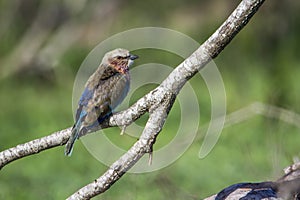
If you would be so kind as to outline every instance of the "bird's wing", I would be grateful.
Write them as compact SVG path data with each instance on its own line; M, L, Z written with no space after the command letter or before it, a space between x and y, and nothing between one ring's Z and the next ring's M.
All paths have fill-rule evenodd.
M65 155L66 155L70 156L72 152L73 146L76 140L77 139L78 139L81 133L82 125L82 121L85 119L86 115L87 114L85 109L84 109L92 98L94 93L94 90L91 90L87 87L86 87L81 96L79 101L78 106L76 113L76 121L72 129L72 133L66 145L65 151Z
M76 113L76 123L79 119L81 115L82 116L83 113L82 112L83 107L87 106L88 102L92 99L94 94L94 90L90 89L87 87L86 87L82 94L80 99L78 103L78 107Z

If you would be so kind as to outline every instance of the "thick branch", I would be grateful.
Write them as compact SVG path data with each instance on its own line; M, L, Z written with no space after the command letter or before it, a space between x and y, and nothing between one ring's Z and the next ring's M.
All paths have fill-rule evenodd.
M0 169L7 164L15 160L34 154L36 154L44 150L54 147L59 146L66 143L71 133L71 128L69 128L56 132L52 134L39 139L34 140L23 144L18 145L9 149L0 152Z
M198 49L174 70L162 84L165 87L173 91L180 90L187 80L189 79L201 69L210 61L218 55L227 45L244 26L248 23L250 19L255 13L265 0L243 0L228 18Z

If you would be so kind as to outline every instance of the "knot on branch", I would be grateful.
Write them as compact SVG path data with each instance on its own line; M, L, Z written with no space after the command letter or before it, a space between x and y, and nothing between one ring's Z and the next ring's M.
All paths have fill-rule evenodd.
M171 90L166 90L168 89L161 87L159 87L152 91L152 93L154 98L151 100L149 108L149 113L151 113L159 107L162 107L166 109L164 109L167 113L168 114L176 98L177 94L173 93L175 92Z

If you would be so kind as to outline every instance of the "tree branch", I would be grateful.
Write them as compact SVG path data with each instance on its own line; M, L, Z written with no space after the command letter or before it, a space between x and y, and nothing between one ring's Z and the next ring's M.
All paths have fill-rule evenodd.
M125 126L130 124L146 112L149 112L149 119L139 140L131 147L129 151L125 154L117 161L100 177L93 182L85 186L68 198L71 199L88 199L106 191L112 185L146 153L151 153L153 144L162 128L175 99L177 94L186 82L192 77L210 61L217 56L234 37L247 23L264 1L265 0L243 0L228 18L207 41L206 41L188 58L171 72L169 76L155 89L150 92L139 100L129 108L124 111L115 114L102 124L101 128L105 128L113 126ZM0 153L0 167L4 166L8 163L20 158L40 152L40 151L64 144L70 135L70 128L69 128L45 137L11 148Z
M31 155L36 154L44 150L58 146L65 144L70 136L71 132L71 127L60 131L58 131L50 135L46 136L42 138L36 139L26 143L18 145L15 147L10 148L1 152L0 153L0 169L9 163L15 160Z

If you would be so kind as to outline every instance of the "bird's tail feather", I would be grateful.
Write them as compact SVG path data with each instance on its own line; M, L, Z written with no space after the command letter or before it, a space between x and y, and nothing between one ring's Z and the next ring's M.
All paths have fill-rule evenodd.
M79 132L80 132L77 126L75 124L72 129L72 132L70 137L66 144L65 148L65 152L64 152L66 156L71 156L74 144L76 140L77 138L78 140Z

